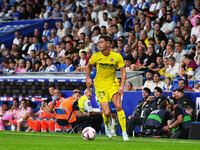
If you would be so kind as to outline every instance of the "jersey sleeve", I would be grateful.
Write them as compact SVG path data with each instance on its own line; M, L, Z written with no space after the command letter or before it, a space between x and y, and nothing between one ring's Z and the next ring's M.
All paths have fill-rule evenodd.
M89 62L90 64L94 66L96 63L97 59L97 55L93 54L90 59Z
M119 69L125 66L124 63L123 57L119 54L118 55L118 64L117 65Z

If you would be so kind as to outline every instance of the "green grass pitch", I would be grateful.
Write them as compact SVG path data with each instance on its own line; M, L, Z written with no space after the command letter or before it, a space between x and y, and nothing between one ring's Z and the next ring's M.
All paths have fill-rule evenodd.
M22 132L4 131L0 131L0 150L129 150L127 149L136 150L179 150L200 150L200 140L180 140L176 139L146 138L130 138L130 141L124 142L120 136L114 137L112 139L108 139L103 135L97 135L93 141L87 141L82 138L80 134L72 134L50 133Z

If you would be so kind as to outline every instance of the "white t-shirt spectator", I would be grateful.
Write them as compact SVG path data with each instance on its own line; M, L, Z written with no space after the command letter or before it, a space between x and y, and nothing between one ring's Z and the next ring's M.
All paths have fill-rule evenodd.
M160 10L161 8L161 3L159 2L155 3L152 3L150 6L149 11L151 12L156 10Z
M80 28L77 34L78 34L79 37L81 33L85 33L87 36L88 32L89 32L87 27L86 26L82 26L84 27Z
M56 66L52 64L51 66L47 66L46 70L44 71L47 72L57 72L57 70Z
M169 66L166 70L166 73L172 75L177 76L175 75L179 74L179 63L174 63L176 64L172 67L170 64Z
M171 30L172 32L172 33L168 34L167 33L167 37L173 37L173 33L174 28L176 27L176 23L173 21L169 23L165 23L161 28L162 31L164 32L168 30Z
M165 84L165 82L161 81L160 80L158 84L154 83L154 88L157 86L161 88L162 90Z
M99 23L101 23L103 20L103 13L108 13L108 11L107 10L101 11L103 10L99 11L98 16Z
M187 51L183 49L181 53L178 53L176 51L173 55L173 56L176 60L177 63L180 63L181 60L184 55L187 54Z
M13 44L19 45L19 39L15 38L14 37Z
M191 33L191 37L193 35L195 35L197 39L200 37L200 25L198 26L192 27Z
M144 82L143 88L147 87L148 88L151 90L152 93L154 91L155 83L154 84L153 80L149 81L145 81L145 84Z

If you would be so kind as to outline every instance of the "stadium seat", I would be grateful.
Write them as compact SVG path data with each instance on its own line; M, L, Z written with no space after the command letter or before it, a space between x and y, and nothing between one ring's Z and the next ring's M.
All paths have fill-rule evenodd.
M188 86L191 88L195 87L194 86L194 80L188 80Z
M64 72L65 68L66 70L67 65L65 64L60 64L59 72L60 70L60 72Z
M178 88L178 80L176 78L173 83L173 89Z
M56 67L59 72L60 66L60 64L58 63L54 63L54 64Z

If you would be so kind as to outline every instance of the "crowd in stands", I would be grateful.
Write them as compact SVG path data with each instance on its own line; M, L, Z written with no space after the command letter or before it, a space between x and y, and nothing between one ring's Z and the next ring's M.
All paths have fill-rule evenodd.
M176 0L131 0L123 0L119 1L115 0L74 1L70 0L43 0L45 1L32 0L28 1L24 0L12 0L10 1L4 0L0 2L1 20L41 19L56 18L62 18L62 21L55 22L56 28L52 28L46 21L44 24L43 32L36 28L33 32L34 36L21 36L19 31L15 31L15 37L11 43L12 49L7 49L3 43L1 43L0 55L1 65L0 69L2 73L25 72L83 72L92 54L98 52L98 40L101 35L110 35L113 39L112 46L112 50L122 55L125 63L126 71L146 71L158 72L161 79L166 78L173 81L172 77L186 77L190 80L198 80L200 77L200 71L199 67L200 59L199 51L200 35L199 30L200 22L199 18L200 0L191 1L183 0L184 1ZM194 91L199 91L199 82L194 82L192 88L196 87Z

